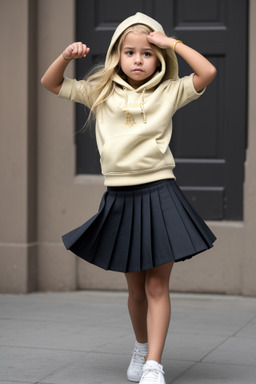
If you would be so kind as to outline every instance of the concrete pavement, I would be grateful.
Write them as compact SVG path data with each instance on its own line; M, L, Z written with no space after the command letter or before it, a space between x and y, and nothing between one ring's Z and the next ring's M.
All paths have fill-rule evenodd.
M128 293L78 291L62 293L34 293L26 295L0 295L0 384L20 383L61 384L128 384L126 377L126 370L129 362L134 340L126 305ZM197 383L208 384L217 383L256 384L256 298L183 294L172 294L172 320L165 349L163 362L167 384L193 384Z

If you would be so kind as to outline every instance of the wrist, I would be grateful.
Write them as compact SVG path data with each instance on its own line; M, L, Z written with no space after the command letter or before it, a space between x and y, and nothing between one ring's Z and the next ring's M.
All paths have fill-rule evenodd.
M64 60L66 61L70 61L73 59L71 58L66 58L63 53L61 55Z
M182 44L184 43L180 40L176 40L172 46L172 49L174 53L175 51L176 45L178 44Z

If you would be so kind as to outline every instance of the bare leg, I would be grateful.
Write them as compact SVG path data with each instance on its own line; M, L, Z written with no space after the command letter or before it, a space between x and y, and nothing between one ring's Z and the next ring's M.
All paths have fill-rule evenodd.
M141 343L147 343L147 311L148 307L147 302L147 298L145 290L145 286L146 272L132 272L130 273L126 273L125 276L127 281L129 294L128 303L128 307L135 335L137 341Z
M172 268L174 263L172 261L161 266L146 271L145 287L148 304L147 321L148 343L148 353L147 360L153 360L161 363L162 354L166 338L170 320L171 307L170 303L169 286L169 281Z

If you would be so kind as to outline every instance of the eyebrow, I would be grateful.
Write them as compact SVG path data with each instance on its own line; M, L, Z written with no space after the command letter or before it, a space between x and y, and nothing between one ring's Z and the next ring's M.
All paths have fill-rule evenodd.
M124 49L131 49L132 50L136 48L134 47L133 47L125 46ZM142 50L146 50L145 51L147 50L150 51L154 51L150 48L142 48Z

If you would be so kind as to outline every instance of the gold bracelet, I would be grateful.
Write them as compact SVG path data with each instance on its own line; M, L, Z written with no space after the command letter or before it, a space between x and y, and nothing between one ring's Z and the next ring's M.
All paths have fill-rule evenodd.
M64 60L68 61L73 59L72 58L68 59L64 57L63 53L62 52L62 58L63 56Z
M173 52L175 52L175 48L178 43L184 44L183 43L181 40L177 40L174 44L172 48L173 50Z

